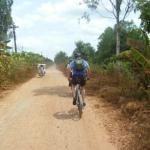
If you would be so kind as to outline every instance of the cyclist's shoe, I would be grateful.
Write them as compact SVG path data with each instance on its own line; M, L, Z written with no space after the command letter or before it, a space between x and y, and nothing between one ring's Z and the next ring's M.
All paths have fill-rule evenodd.
M76 105L76 100L77 99L73 98L73 105Z
M87 106L86 105L85 101L84 103L83 101L83 107Z

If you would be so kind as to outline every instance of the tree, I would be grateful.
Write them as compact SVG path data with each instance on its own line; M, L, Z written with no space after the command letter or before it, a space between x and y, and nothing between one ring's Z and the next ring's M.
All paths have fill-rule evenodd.
M7 33L11 24L12 24L11 9L12 3L13 5L13 0L0 0L0 41L6 41L7 39Z
M62 51L58 52L55 56L54 61L56 64L60 64L65 63L67 62L68 58L66 53Z
M132 20L131 22L125 21L121 21L120 23L121 27L120 38L120 52L124 51L125 50L130 49L130 45L129 47L127 43L128 39L132 39L133 40L142 42L143 40L142 34L139 32L139 28L137 28L137 27Z
M109 27L105 29L104 33L102 33L98 39L99 39L98 47L97 47L98 49L96 53L96 61L99 63L103 62L104 60L105 59L110 57L115 54L115 35L114 30L110 27Z
M150 1L146 0L135 0L136 2L136 7L138 11L139 9L141 13L140 17L141 21L141 24L145 31L148 31L146 32L150 33Z
M99 38L98 47L98 49L96 53L96 62L101 63L106 59L111 57L111 56L115 55L115 48L116 42L115 38L116 26L114 26L114 28L109 27L105 29L104 33L101 34ZM121 52L126 50L130 49L130 47L127 42L128 39L132 39L134 41L139 41L143 42L143 37L141 33L134 23L132 21L130 22L126 21L122 21L121 23L120 21L121 26L122 26L120 30L121 30L120 38L120 42Z
M109 3L108 6L111 5L112 9L110 9L107 7L105 5L103 1L104 0L84 0L85 4L86 3L89 8L94 9L101 10L102 7L105 8L106 11L110 13L113 18L115 18L116 22L116 54L118 55L120 52L120 30L121 26L120 22L125 20L125 19L130 12L132 11L134 4L135 3L131 0L108 0ZM86 15L87 17L89 16L87 15ZM121 14L122 12L122 16Z
M82 41L78 41L75 43L76 47L73 53L78 52L80 52L82 54L83 58L88 60L89 62L93 62L94 60L95 54L95 50L91 45L90 43L85 43Z

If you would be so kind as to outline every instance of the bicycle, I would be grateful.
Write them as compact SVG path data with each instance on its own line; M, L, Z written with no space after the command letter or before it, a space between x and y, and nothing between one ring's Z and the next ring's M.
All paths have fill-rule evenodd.
M79 114L79 118L82 118L83 110L84 106L82 96L80 91L81 89L80 80L78 77L77 81L78 81L76 85L75 86L75 94L76 104L78 108Z
M37 65L38 73L39 77L43 77L44 76L46 72L45 71L46 64L39 64Z

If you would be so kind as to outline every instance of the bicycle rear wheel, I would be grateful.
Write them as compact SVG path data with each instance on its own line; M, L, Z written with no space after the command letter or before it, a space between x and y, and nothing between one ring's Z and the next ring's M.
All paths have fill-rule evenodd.
M83 110L82 98L79 92L78 95L78 108L79 114L79 118L82 118Z

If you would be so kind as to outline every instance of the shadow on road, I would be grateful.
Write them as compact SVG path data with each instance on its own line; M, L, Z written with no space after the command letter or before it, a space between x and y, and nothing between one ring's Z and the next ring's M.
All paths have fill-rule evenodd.
M71 92L69 88L65 86L57 86L55 87L44 87L33 91L35 96L46 95L56 95L62 97L70 97L71 98L72 97Z
M66 111L58 112L53 115L56 119L65 120L69 120L70 119L75 121L79 121L80 120L77 108L73 108L67 112Z

